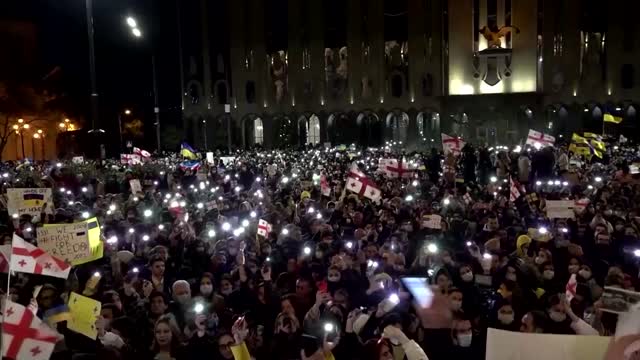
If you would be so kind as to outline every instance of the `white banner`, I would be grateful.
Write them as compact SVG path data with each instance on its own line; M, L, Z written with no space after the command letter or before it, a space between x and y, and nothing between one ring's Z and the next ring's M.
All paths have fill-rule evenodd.
M130 186L132 194L137 194L141 192L142 192L142 187L139 179L133 179L129 181Z
M547 217L551 219L559 218L562 219L569 218L573 218L575 214L574 211L575 201L571 200L545 200Z
M54 224L37 228L37 239L38 247L50 254L60 259L70 263L73 261L91 256L91 249L89 245L88 230L88 224L85 222L78 223L64 224Z
M28 214L39 218L43 206L46 202L47 206L44 212L48 214L53 213L53 209L52 188L9 188L7 191L7 207L9 215L17 214L19 215Z
M572 360L576 359L585 360L599 360L603 359L610 341L610 337L577 335L536 334L513 332L489 328L487 333L486 352L485 360Z
M422 221L423 227L431 229L441 229L441 223L442 219L440 215L433 214L431 215L425 215L422 217Z

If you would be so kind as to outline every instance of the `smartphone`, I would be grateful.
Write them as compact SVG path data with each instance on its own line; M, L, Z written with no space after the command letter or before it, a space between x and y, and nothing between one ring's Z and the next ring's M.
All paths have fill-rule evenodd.
M326 293L328 290L327 282L324 280L322 281L320 281L317 286L319 292Z
M428 283L428 279L424 277L402 277L401 280L403 284L412 295L417 303L423 308L427 308L431 307L434 295Z

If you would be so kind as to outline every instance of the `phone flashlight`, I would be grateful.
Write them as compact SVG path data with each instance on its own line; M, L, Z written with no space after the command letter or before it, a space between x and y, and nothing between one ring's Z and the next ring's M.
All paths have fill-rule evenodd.
M204 305L200 303L196 303L198 304L195 304L194 309L195 313L198 314L202 313L204 309Z
M139 269L136 267L135 267L132 269L133 273L139 273Z
M353 242L349 241L346 243L346 247L349 249L352 249L353 247Z
M400 301L399 296L395 293L393 293L389 295L389 301L395 305L397 305Z
M309 247L304 247L303 251L305 255L309 255L311 252L311 248Z
M538 231L539 233L545 235L543 234L547 234L548 231L546 227L539 227Z
M92 275L95 277L100 277L101 276L100 272L97 272L97 271Z
M328 333L333 332L334 330L334 325L331 323L325 323L324 326L324 331Z

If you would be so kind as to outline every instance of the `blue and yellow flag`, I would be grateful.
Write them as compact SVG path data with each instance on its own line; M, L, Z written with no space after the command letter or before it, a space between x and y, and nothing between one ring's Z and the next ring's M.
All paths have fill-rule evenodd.
M190 145L185 142L184 141L181 145L181 152L180 152L183 157L192 160L194 160L198 158L197 153Z
M46 311L43 315L43 320L47 322L50 326L54 326L57 322L68 321L72 318L69 308L65 303L56 307L50 309Z
M602 136L594 133L588 132L584 132L584 138L589 140L589 143L597 150L602 151L606 151L606 145L604 141Z
M603 121L617 124L621 123L623 120L624 119L620 116L614 115L609 112L606 112L603 116Z
M601 151L605 149L604 148L604 144L602 141L594 140L589 141L586 137L583 137L573 133L572 137L572 141L569 147L569 151L579 155L582 155L588 158L592 157L594 155L600 158L604 157ZM590 142L595 142L599 143L603 148L602 150L598 149Z

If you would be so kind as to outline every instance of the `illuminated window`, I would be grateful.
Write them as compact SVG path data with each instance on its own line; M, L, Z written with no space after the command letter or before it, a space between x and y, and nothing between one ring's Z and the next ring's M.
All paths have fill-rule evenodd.
M257 145L262 145L264 141L263 123L261 119L257 118L253 120L254 126L254 143Z
M320 143L320 123L319 119L316 115L312 115L306 122L306 129L307 139L306 143L311 145L315 145Z

